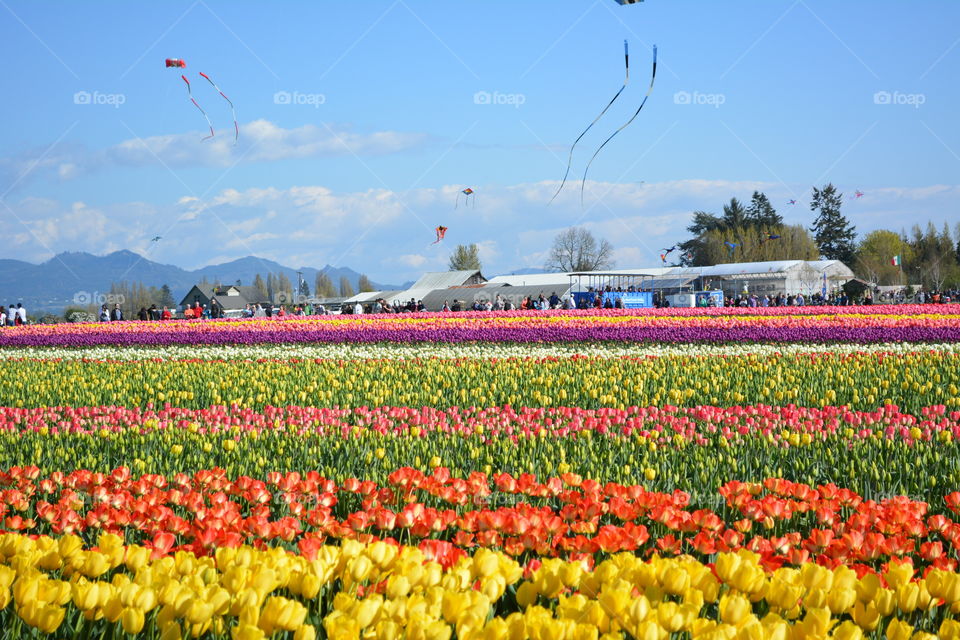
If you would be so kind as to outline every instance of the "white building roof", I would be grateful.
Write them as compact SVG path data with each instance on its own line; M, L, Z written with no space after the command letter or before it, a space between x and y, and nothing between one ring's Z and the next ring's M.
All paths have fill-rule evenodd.
M465 270L462 271L428 272L424 274L410 287L409 291L420 290L424 290L429 291L463 285L473 277L478 275L482 278L479 270ZM407 299L412 296L407 295Z
M808 261L807 264L819 273L827 272L828 277L832 276L854 277L854 273L849 267L839 260L821 260L819 261Z
M674 273L678 274L713 277L734 276L744 274L779 274L798 269L802 269L806 262L801 260L786 260L784 261L773 261L719 264L711 266L678 268Z

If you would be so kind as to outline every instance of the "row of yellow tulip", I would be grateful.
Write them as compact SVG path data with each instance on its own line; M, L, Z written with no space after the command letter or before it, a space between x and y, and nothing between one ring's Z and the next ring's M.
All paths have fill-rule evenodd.
M960 638L960 574L933 569L920 578L909 564L890 563L882 573L858 574L844 565L832 570L813 564L765 572L756 555L748 551L721 554L708 566L689 558L639 558L632 554L615 554L594 565L592 559L569 561L551 559L521 565L502 553L480 549L471 556L438 543L424 549L378 542L368 545L346 540L341 547L317 546L300 556L279 548L257 550L247 547L218 550L213 557L198 557L183 551L169 557L140 546L124 546L119 538L104 534L96 549L84 549L76 537L36 538L4 533L0 540L0 637L35 635L99 637L119 631L170 639L216 635L241 640L280 637L308 640L321 633L331 638L413 638L424 640L523 638L585 640L635 638L662 640L678 632L693 638L857 639L879 632L891 638Z
M486 360L475 359L386 361L152 362L133 363L31 360L7 360L0 386L2 404L15 407L171 404L180 407L199 408L222 404L257 408L295 404L326 407L390 406L576 406L580 408L679 405L797 404L803 406L843 405L871 410L887 402L916 413L924 406L942 404L952 408L960 406L960 354L928 352L908 354L819 354L747 356L729 358L672 356L657 358L565 358Z

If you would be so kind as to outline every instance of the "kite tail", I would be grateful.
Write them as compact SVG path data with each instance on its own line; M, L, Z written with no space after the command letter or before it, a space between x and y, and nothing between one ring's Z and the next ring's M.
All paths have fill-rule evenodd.
M181 77L186 84L188 91L188 95L190 100L194 105L203 115L206 120L210 130L210 135L202 138L202 141L213 138L215 135L211 120L204 110L193 97L190 82L183 74Z
M576 146L584 136L602 117L618 98L628 85L629 79L629 63L628 44L626 40L624 41L625 63L625 80L623 85L600 113L577 138L572 145L569 151L567 168L560 186L549 202L552 203L562 190L569 175L571 169L573 152Z
M199 75L206 79L223 98L227 101L230 106L235 127L235 145L238 141L239 131L238 121L236 115L236 111L233 103L212 80L209 76L202 72L199 72Z
M628 41L624 39L624 47L625 63L626 75L625 84L629 83L629 60Z
M646 95L637 110L630 119L615 131L600 146L593 155L588 163L584 173L581 185L581 207L583 203L583 195L587 174L592 163L602 149L620 132L629 126L640 113L651 94L654 86L657 66L657 48L654 44L653 51L653 59L651 80Z

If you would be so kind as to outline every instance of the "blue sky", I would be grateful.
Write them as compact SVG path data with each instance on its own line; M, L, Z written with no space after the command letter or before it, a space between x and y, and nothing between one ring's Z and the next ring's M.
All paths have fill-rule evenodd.
M808 187L832 181L845 191L867 193L844 208L859 230L909 227L915 222L959 223L960 128L957 124L960 4L950 0L928 2L779 0L731 3L655 0L621 8L614 0L285 2L277 5L247 2L17 2L1 0L0 51L7 62L0 140L0 228L11 256L40 262L65 249L104 253L124 247L189 268L255 253L292 266L348 265L382 281L401 281L444 266L454 244L478 242L490 274L540 264L556 232L579 223L614 242L620 268L654 266L660 248L687 237L683 229L695 209L718 210L727 199L764 189L787 220L810 225ZM565 169L567 147L623 83L622 40L631 45L631 85L580 144L565 192L551 206L546 205ZM579 181L586 162L600 142L632 114L647 89L652 44L660 48L655 91L638 119L605 148L591 168L584 205L579 205ZM195 96L213 120L218 136L202 143L205 121L188 99L178 71L164 68L166 57L184 58ZM240 144L233 146L230 108L197 73L207 72L235 103L241 125ZM474 209L455 208L456 191L469 185L477 191ZM446 244L430 245L437 224L450 227Z

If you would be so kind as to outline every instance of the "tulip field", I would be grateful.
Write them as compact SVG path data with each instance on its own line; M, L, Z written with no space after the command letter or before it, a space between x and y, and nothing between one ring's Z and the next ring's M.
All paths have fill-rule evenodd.
M960 638L960 312L948 304L859 307L409 314L22 326L0 331L0 638L228 638L664 640L668 638L896 638Z

